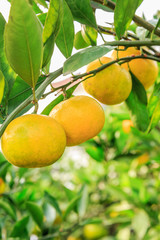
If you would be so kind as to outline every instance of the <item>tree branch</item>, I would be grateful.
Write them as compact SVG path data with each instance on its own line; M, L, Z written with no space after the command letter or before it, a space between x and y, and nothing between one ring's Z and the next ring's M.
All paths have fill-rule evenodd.
M154 34L160 37L160 31L159 29L155 29L155 26L154 26L146 21L140 17L136 15L134 15L133 20L136 24L143 27L149 31L149 32L153 32L154 30ZM100 3L113 10L114 11L116 4L113 2L109 0L92 0L99 3Z

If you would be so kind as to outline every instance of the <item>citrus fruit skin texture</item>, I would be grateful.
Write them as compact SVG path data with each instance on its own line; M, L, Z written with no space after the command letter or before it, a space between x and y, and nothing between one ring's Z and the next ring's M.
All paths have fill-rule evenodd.
M54 119L47 116L40 115L34 114L29 115L25 115L17 118L12 121L7 127L2 137L1 141L1 145L3 153L7 160L14 165L20 167L30 168L41 167L47 166L53 163L60 158L64 151L66 144L66 138L65 133L62 127Z
M121 66L127 70L129 70L130 67L130 69L131 71L143 85L145 89L148 89L155 81L158 75L158 67L157 62L149 59L141 59L143 58L139 59L132 60L128 63L125 63L121 65ZM118 51L118 58L121 58L134 55L136 56L141 55L141 52L135 48L133 47L131 47L124 51ZM112 56L115 59L117 59L117 51L113 51ZM123 49L125 48L121 46L119 49ZM127 67L129 66L129 68Z
M82 143L97 135L101 130L103 127L105 120L105 115L103 110L100 104L94 99L90 97L86 96L76 96L61 102L53 108L49 115L62 125L65 131L67 138L67 146L74 146Z
M106 234L106 229L102 226L98 224L89 224L85 225L83 229L83 233L86 238L91 240L98 239L104 236L106 236L107 232Z
M119 104L120 103L127 99L131 91L132 87L132 82L130 74L126 70L116 63L110 66L99 72L94 76L84 81L83 84L85 91L94 97L102 103L109 105ZM90 63L87 67L87 72L88 72L97 68L111 61L114 61L110 58L106 57L102 57L100 60L98 59Z
M131 129L131 127L134 127L133 122L130 120L123 120L122 125L123 132L124 132L128 134L130 133Z

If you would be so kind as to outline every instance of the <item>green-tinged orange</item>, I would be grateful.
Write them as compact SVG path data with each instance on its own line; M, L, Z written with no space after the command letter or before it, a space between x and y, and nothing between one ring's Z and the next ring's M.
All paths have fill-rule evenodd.
M86 239L93 240L97 239L97 240L101 238L102 237L107 236L107 232L105 228L102 225L98 224L88 224L84 226L83 231L84 236Z
M12 121L7 127L2 137L1 141L1 145L3 153L7 160L14 165L20 167L30 168L41 167L47 166L53 163L59 159L63 153L66 145L66 136L64 131L60 124L56 122L53 118L47 116L32 114L30 115L25 115L17 118Z
M61 102L53 108L51 112L50 111L50 116L52 117L58 122L62 125L66 133L67 139L67 146L74 146L82 143L90 139L95 136L102 130L105 120L105 115L103 109L99 103L94 99L90 97L86 96L76 96Z
M125 63L121 65L121 66L127 70L130 68L130 69L132 72L143 85L145 89L148 89L155 81L158 75L158 67L157 62L149 59L145 59L139 58L141 59L136 59L132 60L128 63ZM140 50L136 49L135 47L131 47L124 51L124 47L120 46L122 47L119 47L120 51L113 51L112 56L115 60L118 56L118 58L121 58L129 56L136 56L141 55L141 54ZM127 67L129 66L129 68Z
M5 183L3 179L1 177L0 180L0 194L3 194L5 190Z
M94 76L89 78L83 82L83 86L87 93L88 93L94 97L102 103L109 105L119 104L120 103L127 99L131 91L132 87L132 82L130 74L123 68L119 65L119 64L115 63L110 66L104 69L99 72ZM96 69L100 67L104 64L108 63L112 61L112 59L107 57L103 57L101 58L96 60L90 63L87 67L87 72Z

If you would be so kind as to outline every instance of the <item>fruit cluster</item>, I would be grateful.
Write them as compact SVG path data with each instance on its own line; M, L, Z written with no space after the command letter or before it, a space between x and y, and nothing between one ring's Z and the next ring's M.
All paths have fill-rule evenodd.
M21 116L13 120L6 129L2 137L1 142L2 150L7 160L18 167L25 167L30 168L47 166L53 163L61 157L64 151L66 146L74 146L82 143L97 135L103 127L105 120L105 115L102 107L95 99L107 105L111 105L120 103L127 99L132 89L132 80L128 68L130 68L133 73L139 80L143 84L146 89L152 85L156 79L158 72L157 62L146 59L135 59L128 63L120 65L115 63L89 78L83 82L84 89L96 99L86 96L77 96L61 102L53 108L48 116L34 114ZM88 65L87 72L97 68L104 64L114 60L105 56L93 62ZM135 55L140 55L140 51L130 47L127 51L119 51L119 57ZM113 58L117 58L117 54L115 50L112 55Z

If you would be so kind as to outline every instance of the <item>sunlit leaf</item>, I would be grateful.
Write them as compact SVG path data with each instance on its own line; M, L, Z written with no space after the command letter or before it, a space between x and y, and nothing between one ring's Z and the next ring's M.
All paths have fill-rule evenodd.
M73 48L74 36L74 31L73 18L70 10L65 0L62 0L63 7L62 5L63 13L63 17L60 29L58 35L56 39L56 43L58 47L64 56L67 58L70 56Z
M62 0L51 0L50 3L49 8L45 22L44 28L43 31L43 43L47 43L46 42L50 37L53 33L53 35L55 39L59 31L62 20L62 13L63 15L62 8Z
M77 204L79 199L80 199L80 195L77 196L73 199L72 200L67 207L64 213L63 217L64 221L67 217Z
M39 77L42 60L43 49L42 40L42 30L38 20L30 4L25 0L12 0L11 7L8 24L6 24L5 31L5 45L6 55L9 62L12 67L19 76L26 82L31 86L34 87Z
M82 35L82 32L80 31L78 31L75 36L74 41L74 46L77 50L85 48L89 46L91 44L86 43Z
M139 5L140 1L141 0L117 0L116 2L116 6L114 12L114 22L116 33L119 39L123 35L125 31L129 26L135 13L135 12Z

